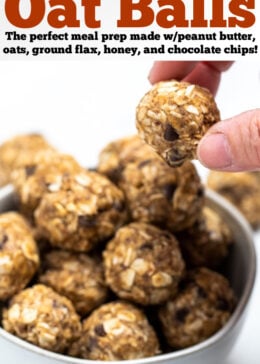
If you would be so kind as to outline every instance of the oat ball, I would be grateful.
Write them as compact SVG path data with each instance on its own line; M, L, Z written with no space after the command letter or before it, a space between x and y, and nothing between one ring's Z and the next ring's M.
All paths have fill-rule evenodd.
M198 174L193 164L188 161L178 168L170 168L164 161L156 157L138 162L129 163L123 171L119 185L124 192L131 217L134 221L140 221L154 224L162 228L165 228L173 232L182 230L194 224L198 217L204 203L204 191Z
M24 218L19 214L15 212L8 212L0 215L0 301L5 301L24 288L31 280L39 266L39 257L35 240L34 240L31 229Z
M110 288L121 298L135 302L142 305L161 304L177 293L179 282L184 274L184 262L182 258L178 243L174 236L167 231L161 230L154 226L143 223L132 223L119 229L114 238L107 245L103 253L104 259L105 275L106 281Z
M49 240L52 246L80 252L86 252L97 246L98 243L102 242L111 237L120 226L126 221L127 215L125 210L124 195L116 186L105 177L96 172L82 170L80 173L68 176L63 182L61 186L56 185L56 191L44 194L38 207L35 211L34 215L39 235Z
M136 114L136 125L140 136L172 167L180 166L185 160L197 158L196 153L197 146L201 138L206 132L215 122L220 120L220 114L213 97L208 90L199 86L190 84L186 82L180 82L173 80L159 82L153 86L151 90L144 95L137 107Z
M205 340L222 328L229 318L235 306L236 299L233 291L229 284L228 280L220 274L206 268L198 268L189 273L178 296L174 299L170 300L163 306L159 310L159 316L162 326L163 332L169 345L175 349L182 349L196 344Z
M95 310L88 318L83 321L83 332L78 342L73 343L69 351L69 355L92 360L115 361L120 360L128 360L149 357L159 354L159 344L155 332L142 311L131 304L121 301L116 301L104 305Z
M51 351L62 353L70 346L71 342L80 337L81 331L81 324L78 316L71 302L66 298L53 291L52 289L40 284L24 290L13 297L10 302L8 308L3 310L3 326L5 330L31 343Z
M80 315L84 316L105 301L107 297L108 291L105 283L102 263L98 258L89 256L81 253L79 254L63 251L51 251L43 257L42 262L43 271L39 277L39 282L51 287L60 294L70 299L76 310Z
M98 169L100 173L104 174L116 184L120 179L122 172L128 163L136 161L145 159L156 156L156 154L151 147L146 144L138 135L134 135L116 140L108 144L99 154Z
M260 186L258 176L256 172L238 172L234 173L226 172L214 171L210 171L207 182L208 187L214 190L224 197L237 207L240 211L245 217L254 229L260 227Z
M38 134L26 134L22 135L18 135L10 139L3 143L0 147L0 187L12 181L11 175L13 171L17 168L34 165L35 159L40 155L47 153L54 153L55 149L48 143L42 135Z
M210 268L218 268L228 255L232 242L232 235L230 230L223 220L215 211L208 207L204 207L200 219L192 226L181 232L177 236L186 261L192 267L202 266Z
M19 199L19 203L21 212L27 215L31 216L38 205L43 195L48 192L54 192L60 189L63 182L64 177L67 178L68 174L78 173L81 172L82 168L72 156L58 153L44 154L35 159L36 163L34 165L26 166L16 169L12 176L15 189Z

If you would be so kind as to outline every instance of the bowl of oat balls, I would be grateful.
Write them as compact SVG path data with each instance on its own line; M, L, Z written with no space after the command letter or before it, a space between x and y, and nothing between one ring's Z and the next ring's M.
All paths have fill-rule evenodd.
M226 358L242 328L254 284L256 269L256 257L251 228L247 220L232 203L204 185L192 161L199 138L219 116L213 101L203 88L185 83L174 82L157 85L141 101L137 109L137 134L108 142L99 153L97 166L90 168L80 165L75 158L56 149L43 135L31 133L16 135L0 145L0 272L0 348L11 364L18 362L12 355L13 351L19 352L24 363L56 364L67 363L74 364L112 362L171 364L189 364L218 363Z

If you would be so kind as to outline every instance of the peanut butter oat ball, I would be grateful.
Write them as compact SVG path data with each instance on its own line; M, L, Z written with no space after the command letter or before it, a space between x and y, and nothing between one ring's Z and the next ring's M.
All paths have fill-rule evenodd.
M83 321L83 332L79 340L72 344L69 355L92 360L98 360L111 361L136 359L154 356L159 353L159 344L154 330L141 310L128 303L119 301L115 301L104 305L95 310L88 318Z
M200 219L192 226L181 232L177 236L186 261L189 265L194 267L198 266L202 266L210 268L218 268L228 255L229 253L229 249L232 243L232 236L230 230L223 220L215 211L210 208L205 206L203 209Z
M99 153L98 171L103 174L104 174L116 184L120 179L122 172L128 163L136 161L145 159L156 156L156 154L151 147L146 144L138 135L134 135L111 142Z
M63 251L52 251L43 257L42 262L43 271L39 277L39 282L51 287L60 294L70 299L76 310L80 315L84 316L98 306L102 304L106 300L108 291L105 283L102 262L97 258L88 256L85 254L79 254Z
M64 177L66 178L69 174L78 173L83 169L73 157L69 155L57 153L45 154L39 156L34 165L22 167L15 171L12 176L17 195L18 195L21 212L27 215L31 216L38 205L43 195L49 192L54 192L60 189L63 182Z
M235 206L236 206L248 221L251 225L255 229L260 226L260 189L259 178L256 172L241 172L233 173L229 172L211 171L208 176L207 184L209 188L213 189L228 200Z
M199 141L206 132L215 122L220 120L220 114L213 97L208 90L199 86L190 84L186 82L173 81L163 81L156 84L151 89L141 100L136 111L136 125L140 136L172 167L180 166L185 160L196 158L196 151Z
M5 330L31 343L51 351L62 353L70 346L71 342L78 338L81 333L81 324L78 316L71 302L66 298L58 294L48 287L39 284L24 290L14 296L10 302L9 307L3 311L3 326Z
M33 238L33 234L26 221L22 216L15 212L8 212L0 215L0 301L5 301L24 288L31 280L39 266L39 257L36 244Z
M8 183L12 180L11 176L13 171L18 168L27 166L29 171L30 166L35 165L35 158L37 159L41 155L48 153L54 153L55 149L46 141L44 137L39 134L26 134L22 135L18 135L10 139L3 143L0 147L0 187Z
M184 262L182 258L178 243L174 236L167 231L161 230L154 226L143 223L132 223L119 229L114 238L107 245L103 253L104 259L105 275L106 281L110 288L121 298L135 302L142 305L161 304L177 293L179 283L184 274Z
M194 224L198 217L204 203L204 190L197 172L193 164L188 161L178 168L170 168L164 161L156 157L137 162L129 163L123 171L119 185L124 192L131 217L134 221L140 221L154 224L174 232L182 230Z
M229 318L235 306L235 296L233 291L229 284L228 280L223 276L206 268L199 268L189 273L178 296L170 300L163 306L159 310L159 318L162 324L162 328L168 344L175 349L182 349L196 344L203 341L222 328Z
M56 185L56 191L44 194L38 207L35 211L35 220L39 236L46 238L55 247L81 252L86 252L97 246L97 244L111 237L120 226L126 221L127 215L125 211L124 195L116 186L105 177L95 172L83 170L80 173L68 176L63 182L61 186Z

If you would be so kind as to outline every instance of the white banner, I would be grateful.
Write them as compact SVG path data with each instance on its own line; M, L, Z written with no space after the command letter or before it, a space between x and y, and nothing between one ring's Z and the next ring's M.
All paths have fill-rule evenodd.
M135 0L29 0L1 0L0 15L0 59L4 60L67 59L110 59L115 57L119 59L146 58L185 60L187 59L222 60L254 59L259 58L260 36L260 8L259 1L251 0Z

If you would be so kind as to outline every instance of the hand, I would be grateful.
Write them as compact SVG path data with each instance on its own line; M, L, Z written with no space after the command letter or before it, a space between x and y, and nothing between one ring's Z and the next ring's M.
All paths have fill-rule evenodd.
M207 168L225 171L233 171L260 170L260 108L255 110L247 111L230 119L218 122L212 126L201 140L197 150L198 158ZM229 69L233 62L226 61L211 61L205 62L185 61L181 62L175 61L160 61L154 63L149 75L149 79L152 84L161 80L173 79L182 80L208 88L214 96L216 94L221 78L221 73Z

